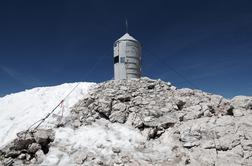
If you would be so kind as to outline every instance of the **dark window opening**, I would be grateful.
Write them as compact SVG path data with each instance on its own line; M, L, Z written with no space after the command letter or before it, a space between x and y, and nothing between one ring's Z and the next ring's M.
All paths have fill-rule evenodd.
M115 56L117 57L114 57L114 64L119 63L119 56Z
M125 57L121 57L120 59L120 63L125 63Z

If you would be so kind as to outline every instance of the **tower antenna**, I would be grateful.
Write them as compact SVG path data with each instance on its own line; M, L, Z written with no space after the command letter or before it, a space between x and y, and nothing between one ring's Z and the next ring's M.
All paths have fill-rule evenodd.
M126 32L127 34L128 32L128 24L127 17L125 20Z

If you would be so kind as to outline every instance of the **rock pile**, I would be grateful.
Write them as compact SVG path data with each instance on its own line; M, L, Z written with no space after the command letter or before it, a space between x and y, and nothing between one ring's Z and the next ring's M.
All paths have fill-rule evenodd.
M2 163L7 166L12 165L34 164L39 164L43 161L43 157L48 153L49 149L50 143L54 141L54 138L55 134L53 130L47 129L38 129L32 132L21 132L17 134L17 138L14 140L9 144L7 146L0 150L0 155L3 161Z
M169 83L158 80L158 81L145 78L138 80L126 80L112 81L98 85L90 95L75 105L72 111L74 121L71 124L75 127L89 124L95 121L95 119L104 118L113 123L116 122L129 124L143 131L143 133L147 133L147 139L158 137L162 134L165 129L174 126L174 124L204 117L220 116L225 115L233 115L233 107L228 100L225 99L221 96L208 94L198 90L184 89L177 89ZM148 129L148 133L144 131Z
M175 165L180 166L188 165L197 166L229 166L252 165L252 97L240 96L235 97L231 100L227 100L221 96L186 88L178 89L169 83L158 80L154 80L147 78L142 79L122 80L114 80L98 84L86 97L81 100L72 108L70 117L66 118L64 123L64 127L71 127L77 130L82 127L95 126L95 124L105 124L103 127L109 130L117 130L111 125L120 124L129 130L125 131L137 131L141 137L141 142L129 140L134 146L126 150L121 146L113 147L113 143L95 145L98 147L93 151L88 147L78 147L79 150L70 145L70 151L66 150L68 145L68 140L66 145L60 145L60 149L64 151L69 155L67 160L71 160L77 165L138 166L142 165L171 166ZM39 130L34 133L19 133L17 139L0 151L0 159L7 165L15 161L14 165L37 164L42 162L44 155L48 152L50 143L54 140L54 132L51 130ZM106 148L109 144L112 153L108 152Z
M236 97L230 101L220 96L207 93L197 90L193 90L185 88L181 89L177 89L169 83L158 80L153 80L146 78L133 80L114 80L99 84L89 95L74 106L72 110L72 121L70 124L75 128L85 125L89 125L93 123L98 119L105 119L113 123L120 123L133 126L141 131L146 140L141 147L135 149L145 157L139 157L139 155L131 155L131 159L141 164L148 165L233 165L252 165L252 98L248 97Z

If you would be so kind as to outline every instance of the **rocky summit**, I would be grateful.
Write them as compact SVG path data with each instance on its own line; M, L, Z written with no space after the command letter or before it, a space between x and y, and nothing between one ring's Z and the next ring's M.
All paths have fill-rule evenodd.
M186 88L178 89L169 83L159 80L154 80L147 78L123 80L114 80L98 84L82 99L72 107L71 112L64 120L62 128L69 127L75 130L82 127L92 126L101 122L107 130L115 130L119 132L120 128L112 128L112 124L120 124L129 130L138 132L141 136L140 140L128 139L129 145L114 146L117 143L107 139L107 143L97 145L96 149L86 148L80 149L70 153L68 159L73 161L74 165L105 165L136 166L140 165L171 166L181 166L185 165L198 166L229 166L252 165L252 97L238 96L230 100L226 99L221 96L208 93L198 90L194 90ZM36 153L41 150L42 143L36 139L32 139L33 141L26 145L25 149L36 159ZM2 157L5 161L10 157L15 158L14 162L20 160L29 160L21 148L20 153L12 156L2 150ZM131 138L131 132L127 132L124 137L117 140ZM51 146L47 145L49 152ZM110 152L104 151L110 148ZM43 155L47 155L44 151Z

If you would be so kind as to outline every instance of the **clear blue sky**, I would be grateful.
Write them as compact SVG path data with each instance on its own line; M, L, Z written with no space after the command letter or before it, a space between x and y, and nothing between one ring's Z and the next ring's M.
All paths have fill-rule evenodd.
M247 95L252 95L252 0L211 0L207 1L197 0L178 0L174 1L162 0L143 1L129 0L125 1L115 0L94 0L90 1L78 0L21 0L0 1L0 95L11 93L39 86L55 85L67 82L84 81L101 82L113 78L113 54L112 50L113 42L125 33L124 21L126 16L129 23L129 33L141 42L143 46L143 64L142 69L144 75L153 78L159 78L163 80L172 82L175 86L180 87L198 88L208 92L220 94L229 97L242 94Z

